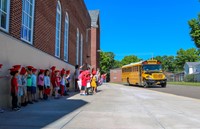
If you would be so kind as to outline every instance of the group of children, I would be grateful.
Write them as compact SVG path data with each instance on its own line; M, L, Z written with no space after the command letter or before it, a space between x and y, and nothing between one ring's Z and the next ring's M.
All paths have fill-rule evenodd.
M22 106L26 106L28 104L33 104L34 102L38 102L38 99L43 100L47 100L50 95L51 92L55 99L56 99L62 96L68 95L67 93L69 90L71 79L70 74L70 70L65 71L64 67L60 72L60 70L56 70L56 66L52 66L49 71L49 69L44 70L42 69L37 69L32 66L21 67L21 65L14 65L13 67L9 69L10 71L10 75L12 76L11 81L11 86L12 106L12 110L16 111L20 110L21 105ZM79 67L78 68L78 64L75 68L76 68L74 76L75 78L75 91L80 91L80 95L85 95L89 94L88 91L90 88L92 92L92 94L95 94L97 90L97 86L102 83L101 82L101 78L100 73L98 68L97 71L93 69L90 72L90 69L84 71L82 70L78 70L83 66ZM4 112L3 111L0 107L0 112ZM0 70L2 66L2 64L1 63L0 66ZM1 79L5 76L0 76ZM78 83L76 82L79 82L79 86L78 88ZM50 88L52 84L53 88ZM35 94L38 93L38 95Z
M61 96L66 95L70 85L70 70L66 71L65 69L60 70L62 71L56 70L56 66L51 67L51 77L50 74L50 70L48 69L45 70L41 69L38 70L32 66L22 67L21 69L21 65L15 65L10 69L10 73L12 77L11 82L11 86L12 106L12 110L17 111L19 110L21 106L25 106L28 104L33 104L33 102L38 102L37 96L36 93L37 93L37 89L39 89L39 95L38 95L40 100L47 100L49 95L50 95L51 89L51 82L53 86L52 96L53 95L56 99ZM20 101L18 103L18 99L19 97ZM37 70L38 72L37 76L36 74Z
M84 95L85 96L91 93L88 92L91 91L93 95L94 94L95 94L97 90L97 86L101 83L97 82L100 80L100 73L98 68L97 71L94 69L93 69L90 71L89 67L88 70L81 70L79 69L83 66L79 67L78 68L78 64L75 68L76 68L75 73L75 77L77 77L77 79L75 79L75 80L77 84L75 85L79 86L80 91L80 95Z

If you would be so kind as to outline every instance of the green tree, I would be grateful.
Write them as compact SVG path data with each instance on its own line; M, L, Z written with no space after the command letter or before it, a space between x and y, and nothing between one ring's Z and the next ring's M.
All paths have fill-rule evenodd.
M141 59L140 60L137 56L133 55L128 55L130 56L126 56L122 59L121 63L122 65L126 65L132 63L140 61Z
M176 64L175 63L175 57L173 56L168 56L164 55L166 56L156 56L154 59L158 60L162 62L162 66L164 71L173 72L174 72Z
M112 69L114 65L115 61L114 58L115 56L113 52L100 52L100 70L102 74L107 73L107 81L111 80L109 79L109 75L110 69Z
M189 21L188 22L189 25L191 30L190 31L190 35L195 44L197 48L200 48L200 14L199 14L197 19L192 19Z
M118 68L122 67L122 65L121 61L116 60L115 59L114 64L112 68L115 69L113 68Z
M200 51L194 48L193 48L186 50L180 49L177 53L176 60L175 60L177 71L182 71L183 69L184 64L187 62L195 62L200 61L200 57L199 54L200 56Z

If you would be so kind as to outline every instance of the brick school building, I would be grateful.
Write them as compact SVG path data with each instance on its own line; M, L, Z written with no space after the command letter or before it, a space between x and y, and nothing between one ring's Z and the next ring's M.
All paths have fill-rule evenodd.
M86 63L91 65L91 61L87 58L91 53L91 48L89 48L91 45L91 18L86 6L83 0L52 0L54 1L46 0L5 0L1 1L0 12L1 12L0 23L0 64L3 64L3 68L1 69L0 76L9 75L9 70L13 65L18 64L25 66L31 65L37 68L48 69L52 66L56 66L60 70L64 68L71 71L72 75L75 69L74 67L76 64L81 65ZM0 107L9 107L11 103L10 100L10 79L4 78L0 80Z

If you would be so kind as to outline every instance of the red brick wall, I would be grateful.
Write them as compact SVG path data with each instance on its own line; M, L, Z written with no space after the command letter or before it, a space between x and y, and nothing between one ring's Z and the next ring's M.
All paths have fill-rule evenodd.
M10 35L20 40L21 25L22 21L22 1L20 0L11 0L10 3L10 20L9 31Z
M100 24L98 19L98 25L99 27L97 29L97 50L101 50L100 47ZM98 52L97 55L96 64L97 68L100 68L100 52Z
M76 57L76 34L77 28L79 28L79 32L83 35L83 63L85 62L87 54L86 37L86 29L90 27L91 21L90 17L84 2L83 0L60 0L62 11L61 33L61 51L60 55L61 55L60 59L63 60L64 56L63 54L64 52L64 35L65 15L67 10L69 17L69 63L73 65L75 65ZM55 33L56 21L55 23L56 17L56 10L57 0L53 1L47 0L35 0L34 30L33 41L33 47L34 47L43 51L53 56L55 55ZM11 1L10 18L10 35L20 40L20 36L22 15L22 1L20 0L13 0Z
M122 81L121 77L122 73L121 69L113 69L111 70L110 71L110 82L112 82L121 83Z
M97 51L97 29L96 28L92 28L91 31L91 66L93 66L96 70L96 65Z
M100 26L99 19L97 23L98 27L99 28L92 27L91 32L91 64L96 70L96 68L100 68L100 52L97 50L100 50Z

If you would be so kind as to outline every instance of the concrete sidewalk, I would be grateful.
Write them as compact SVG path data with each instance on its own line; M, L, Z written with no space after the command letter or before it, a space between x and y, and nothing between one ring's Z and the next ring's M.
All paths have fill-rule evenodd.
M81 96L78 94L73 96L69 98L64 98L57 100L52 99L52 100L37 103L21 109L21 111L17 112L7 112L0 114L0 129L37 129L41 128L50 129L200 129L200 100L183 97L162 93L157 92L142 88L132 87L114 84L106 84L98 88L99 92L92 96Z

